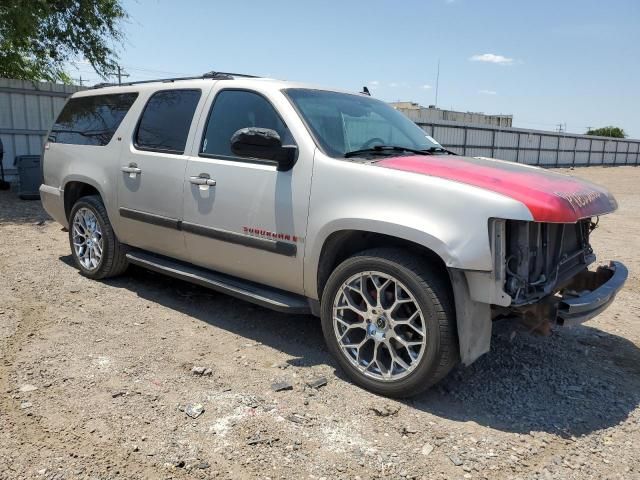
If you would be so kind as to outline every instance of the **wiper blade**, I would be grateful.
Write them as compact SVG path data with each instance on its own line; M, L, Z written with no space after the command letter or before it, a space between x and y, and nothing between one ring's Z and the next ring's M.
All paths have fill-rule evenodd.
M446 153L450 155L459 155L454 152L445 148L440 146L441 147L431 147L425 150L424 151L424 152L435 153Z
M366 154L379 155L384 155L389 154L395 152L400 152L404 151L418 154L423 155L429 155L433 153L429 150L423 150L415 149L407 147L399 146L377 145L370 148L351 151L344 154L344 158L348 158L353 157L360 155Z

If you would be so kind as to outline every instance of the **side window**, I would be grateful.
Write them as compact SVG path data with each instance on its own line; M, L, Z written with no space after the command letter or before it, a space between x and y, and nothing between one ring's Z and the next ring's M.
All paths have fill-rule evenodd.
M250 127L256 127L273 129L279 134L283 145L295 143L288 129L270 102L260 95L252 92L240 90L222 90L216 97L210 113L201 147L201 154L230 157L235 157L231 150L230 140L233 134L240 129Z
M140 119L134 138L134 144L138 149L180 154L184 153L188 135L196 107L201 95L201 90L167 90L154 93L147 103Z
M68 144L102 146L107 145L137 97L138 93L124 93L118 94L88 96L73 98L66 103L53 126L48 139L49 142Z

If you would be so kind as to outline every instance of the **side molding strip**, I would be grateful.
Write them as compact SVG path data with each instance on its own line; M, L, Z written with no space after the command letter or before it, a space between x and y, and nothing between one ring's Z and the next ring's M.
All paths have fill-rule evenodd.
M180 230L180 220L172 218L140 211L121 207L119 210L120 216L127 218L152 224L156 225Z
M182 222L181 225L183 230L190 233L215 239L230 243L239 244L245 246L264 250L287 256L296 256L298 247L294 244L273 240L260 238L205 226L188 222Z
M197 235L207 237L226 242L263 250L278 254L292 257L297 255L297 245L285 242L275 240L259 238L247 235L214 228L159 215L121 207L118 211L122 217L151 224L183 231Z

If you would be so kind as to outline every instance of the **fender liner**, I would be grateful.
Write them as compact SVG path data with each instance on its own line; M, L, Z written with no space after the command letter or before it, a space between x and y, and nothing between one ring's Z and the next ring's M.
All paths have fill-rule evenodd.
M449 274L454 295L459 346L461 361L466 367L490 350L492 327L490 304L475 301L471 297L464 270L449 268Z

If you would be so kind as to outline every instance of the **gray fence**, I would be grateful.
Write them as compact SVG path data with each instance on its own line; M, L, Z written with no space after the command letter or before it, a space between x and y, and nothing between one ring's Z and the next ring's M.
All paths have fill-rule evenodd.
M66 98L81 87L41 82L33 82L5 79L0 79L0 134L5 150L3 163L7 177L11 181L15 174L14 161L15 156L31 154L37 155L41 154L44 136L64 104Z
M505 128L441 121L430 123L418 123L426 132L450 150L463 155L491 157L509 161L549 167L558 166L619 165L640 165L640 140L613 138L514 128Z

